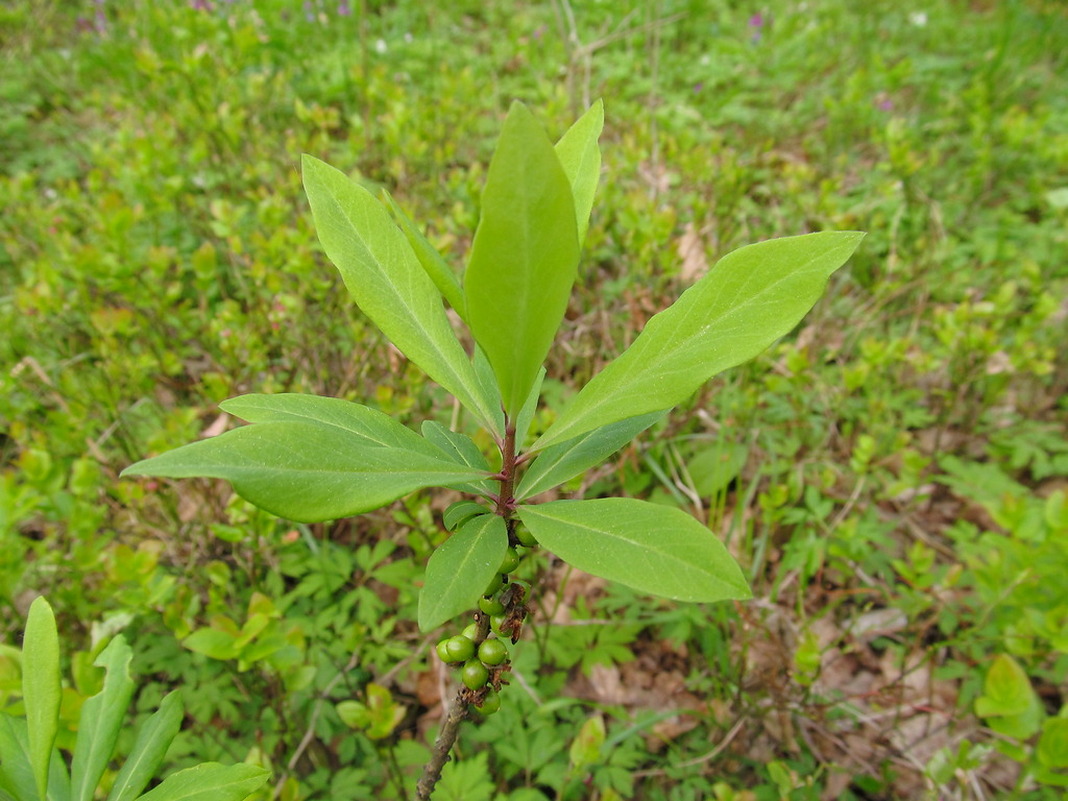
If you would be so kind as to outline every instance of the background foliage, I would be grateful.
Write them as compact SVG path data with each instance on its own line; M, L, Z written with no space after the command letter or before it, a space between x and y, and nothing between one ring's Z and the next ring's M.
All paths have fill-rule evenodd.
M750 241L829 228L871 232L804 326L751 365L729 372L623 452L613 466L570 484L570 494L622 493L682 508L718 530L748 571L757 600L735 606L656 603L541 559L528 568L542 599L499 714L466 732L437 793L444 799L714 798L1055 797L1068 775L1068 586L1068 350L1064 346L1068 315L1068 18L1062 3L1042 1L895 3L680 0L522 4L498 2L67 2L30 0L0 9L0 600L4 638L14 644L33 596L48 594L69 659L59 746L72 747L80 703L101 687L93 660L117 631L125 632L142 685L134 715L144 720L175 684L186 686L186 724L168 754L167 771L205 760L259 762L275 772L269 798L405 797L439 716L444 676L414 624L418 581L429 550L444 538L438 501L420 495L362 519L294 526L248 506L218 482L117 481L127 463L229 426L217 402L244 392L304 391L366 400L410 423L452 421L453 409L356 312L318 249L299 183L299 153L308 152L388 190L441 250L459 262L469 246L486 167L506 107L517 96L534 108L554 138L596 97L606 98L605 171L561 345L550 354L548 394L563 401L718 256ZM0 697L15 704L21 683L15 649L0 647ZM545 430L560 403L539 410L534 428Z

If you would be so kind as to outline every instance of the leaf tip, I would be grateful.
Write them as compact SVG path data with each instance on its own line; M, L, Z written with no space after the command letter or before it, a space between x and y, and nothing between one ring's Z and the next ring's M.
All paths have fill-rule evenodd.
M52 619L52 626L54 626L54 611L44 595L39 595L34 599L29 608L28 618L48 620Z

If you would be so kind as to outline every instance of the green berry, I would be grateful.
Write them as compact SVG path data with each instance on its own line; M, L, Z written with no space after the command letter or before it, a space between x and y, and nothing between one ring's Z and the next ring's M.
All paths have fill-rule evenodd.
M457 662L470 660L474 654L474 644L471 639L464 636L455 636L446 640L445 648L450 658L448 661L453 662Z
M484 592L482 596L493 596L503 585L504 581L501 573L496 573Z
M536 547L538 542L527 528L523 526L518 526L515 530L515 536L519 543L525 547Z
M510 574L519 566L520 558L518 553L515 548L508 548L505 556L500 568L499 572L503 574Z
M479 646L478 653L478 657L485 665L492 666L500 665L508 659L508 650L504 643L499 639L487 639Z
M485 715L489 715L499 710L501 705L500 697L498 693L492 689L488 691L482 704L477 707L480 712Z
M484 613L491 616L504 614L505 608L501 601L495 598L483 597L478 602L479 609Z
M465 663L461 671L461 678L464 684L471 690L477 690L485 686L489 678L489 671L482 663L475 659L471 659Z
M448 646L449 638L441 640L436 647L437 656L444 662L449 663L456 661L451 655L448 650Z
M462 633L462 636L472 641L473 642L477 637L478 628L476 624L473 623L466 626Z
M503 615L492 615L490 621L490 626L492 631L500 636L504 636L501 630L501 628L506 621L506 616L502 614Z

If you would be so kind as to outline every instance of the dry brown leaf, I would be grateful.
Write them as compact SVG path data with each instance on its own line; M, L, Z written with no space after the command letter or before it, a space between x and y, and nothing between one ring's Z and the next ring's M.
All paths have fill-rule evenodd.
M681 260L680 277L687 283L693 283L708 272L708 264L703 241L692 220L686 224L684 231L676 245L677 254Z
M230 418L230 414L222 413L216 417L216 419L202 431L200 436L203 438L209 438L217 436L225 432L227 429Z

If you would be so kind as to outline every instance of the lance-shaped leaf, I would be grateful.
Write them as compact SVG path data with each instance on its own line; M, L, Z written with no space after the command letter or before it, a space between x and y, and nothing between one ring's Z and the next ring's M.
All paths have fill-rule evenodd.
M578 239L580 247L585 240L592 206L600 176L601 156L598 140L603 128L604 118L603 103L599 98L582 117L574 123L554 147L571 185L577 221Z
M223 410L251 423L290 421L311 423L334 428L356 436L367 445L403 449L418 452L434 458L442 458L443 454L432 444L387 414L360 404L336 398L292 393L275 394L250 394L225 400L219 405Z
M508 544L507 530L503 518L490 514L473 518L462 524L453 535L434 551L428 562L424 584L419 597L418 624L421 631L431 630L459 614L473 608L501 566Z
M350 516L376 509L414 490L431 486L453 486L486 477L486 472L405 448L370 446L362 435L316 423L286 420L260 423L232 430L216 437L190 444L137 463L124 470L122 475L148 475L174 478L207 477L229 480L237 493L250 502L274 514L297 521L314 522Z
M849 258L865 234L857 232L826 232L766 241L741 248L723 257L705 277L683 293L672 306L654 316L629 348L597 375L569 402L555 422L533 446L537 450L564 441L601 426L639 414L667 409L683 401L715 374L753 358L794 327L822 294L829 276Z
M170 776L159 785L140 797L137 801L242 801L266 782L270 775L269 771L261 767L249 764L238 764L227 766L216 763L205 763L181 771Z
M180 728L183 713L179 690L175 690L165 696L156 712L140 726L132 750L123 765L109 793L107 801L135 801L159 768L170 745Z
M454 531L472 518L490 513L490 510L483 505L473 501L461 500L449 505L442 514L442 521L447 531Z
M65 760L58 748L54 748L50 766L48 785L48 801L71 801L71 781Z
M35 780L25 719L11 717L5 714L0 714L0 799L5 794L16 801L35 801L45 796L38 794L35 784Z
M423 422L421 429L426 441L435 446L450 458L461 464L490 473L490 469L487 460L473 440L465 434L452 431L436 421L428 420ZM495 488L491 481L483 480L457 488L466 492L487 496L492 495Z
M525 442L539 402L542 387L546 373L545 367L541 367L531 388L528 397L515 420L516 429L515 434L516 447L521 449Z
M385 192L385 199L394 219L404 234L424 270L452 308L463 317L466 307L461 284L456 274L440 254L429 242L415 224L389 194Z
M599 463L631 440L663 416L664 412L654 412L615 423L594 430L543 451L531 464L524 475L514 495L520 501L557 486Z
M306 154L302 160L304 183L320 241L327 255L339 270L349 292L363 311L403 353L489 425L494 422L494 410L485 406L476 388L477 384L470 361L454 334L446 316L439 291L420 263L407 240L381 204L368 192L334 168Z
M524 105L514 102L505 121L499 143L491 161L482 197L481 218L473 240L464 286L467 302L467 322L493 367L506 413L513 420L526 400L563 317L576 275L579 249L571 185L545 132Z
M117 635L94 661L94 665L105 668L106 672L102 691L86 700L82 707L71 769L71 801L91 801L101 777L111 759L135 686L129 672L129 665L133 654L122 635Z
M500 392L493 369L484 351L476 342L472 362L478 384L477 389L485 405L495 409L494 426L491 430L500 438L504 436L505 426L505 417Z
M61 691L59 646L56 623L52 609L43 597L37 597L30 606L24 638L22 679L28 741L28 752L38 796L44 800L48 783L49 767L57 730Z
M619 582L640 591L677 600L703 602L748 598L751 593L739 567L724 546L708 528L681 510L626 497L573 501L556 501L534 506L520 506L517 513L539 543L567 562L588 573Z

